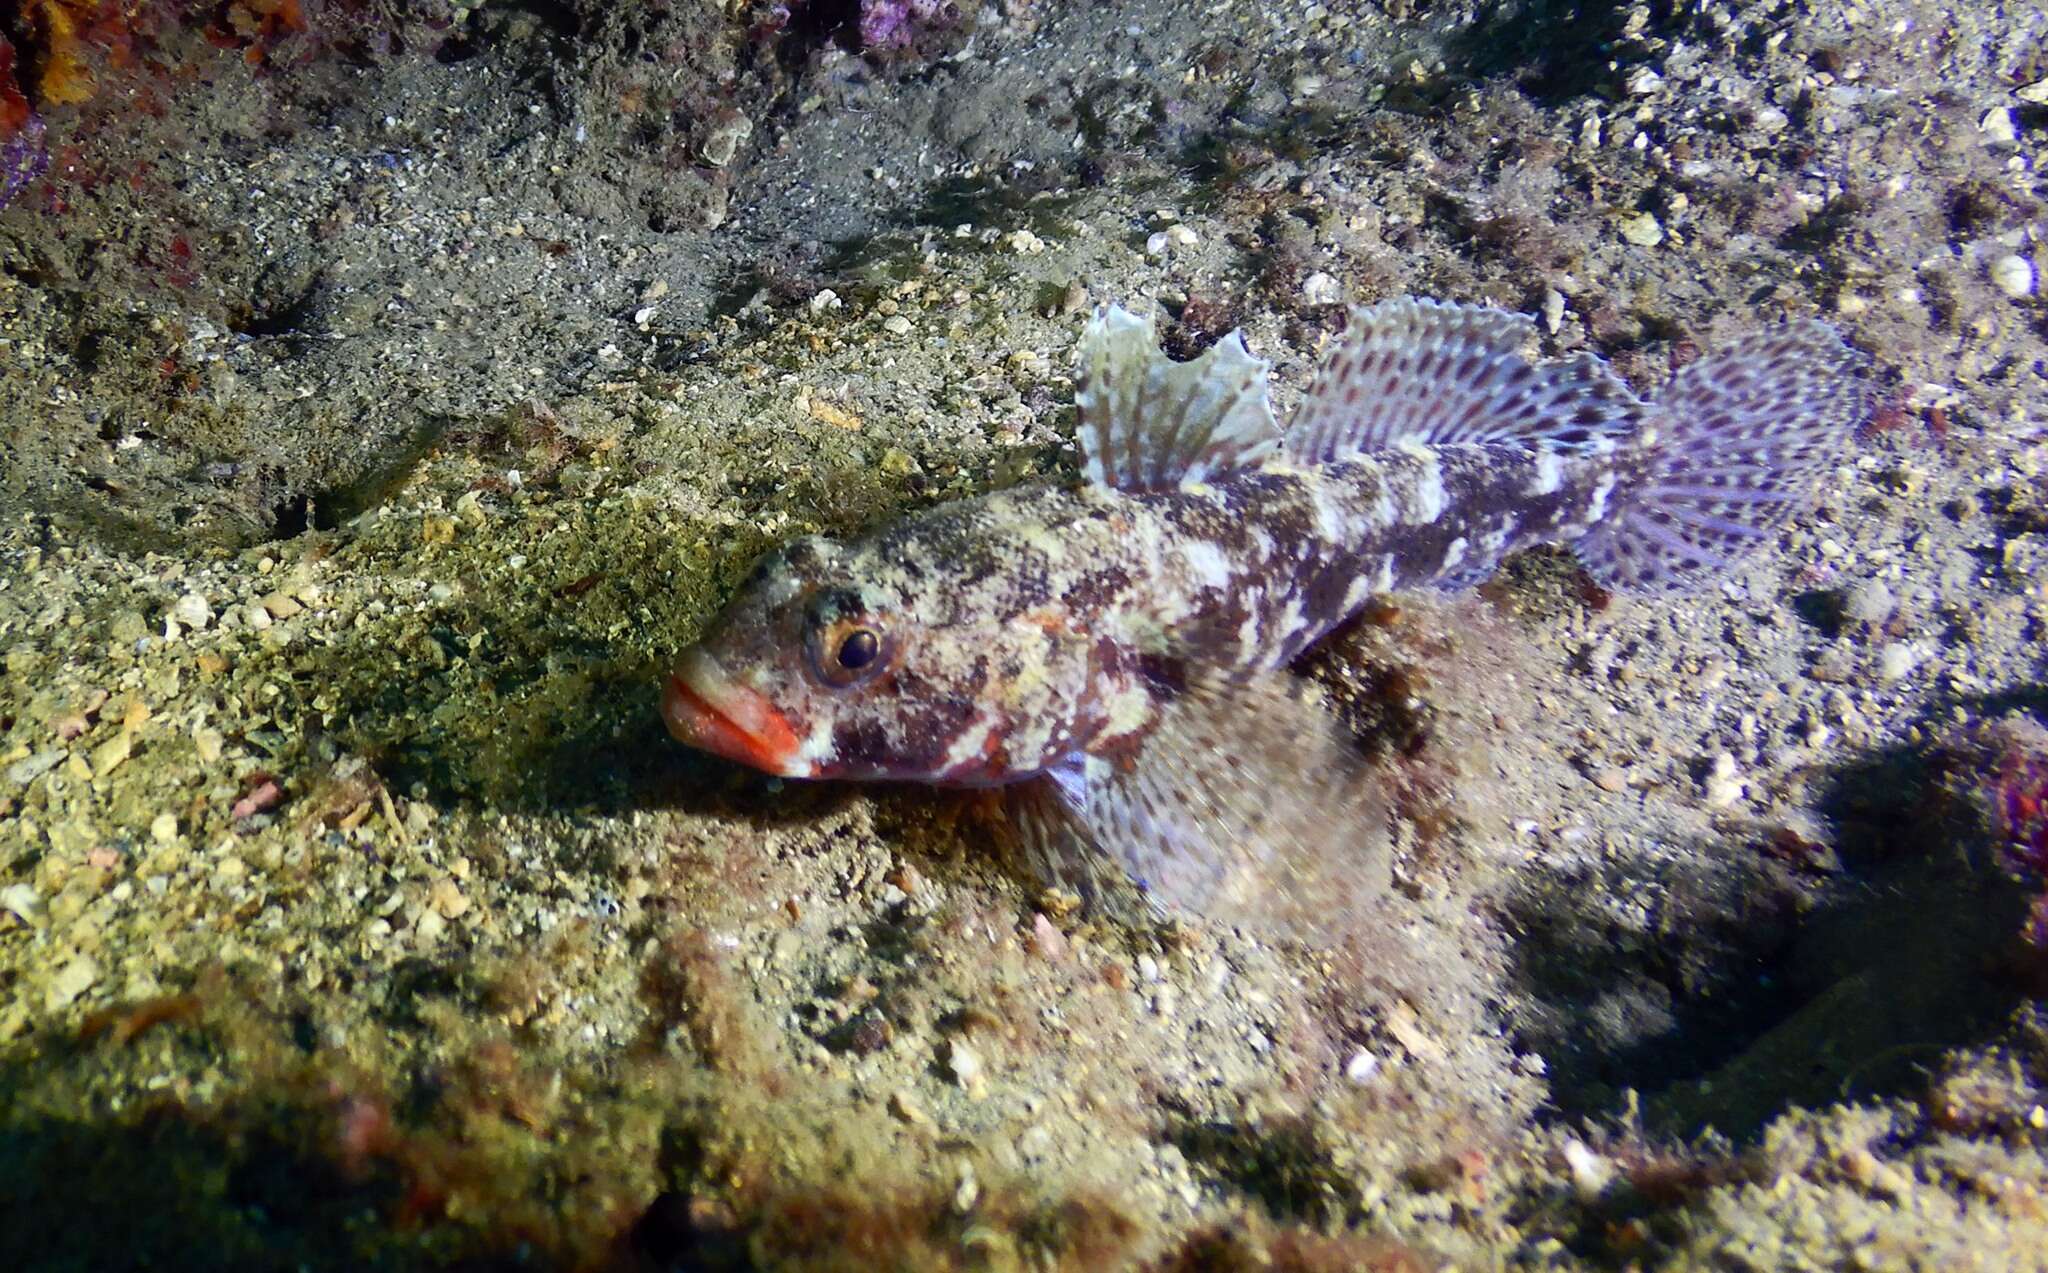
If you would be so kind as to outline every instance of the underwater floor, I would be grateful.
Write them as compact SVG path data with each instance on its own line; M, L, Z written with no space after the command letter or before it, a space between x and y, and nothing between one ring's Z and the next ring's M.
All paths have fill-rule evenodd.
M2041 288L2048 17L1992 2L1747 4L819 0L597 3L30 0L0 27L0 1262L19 1269L2048 1269L2048 305ZM1031 480L1074 480L1074 350L1096 306L1154 312L1176 358L1241 328L1290 411L1353 304L1406 295L1489 303L1533 316L1542 355L1597 354L1646 394L1684 364L1789 316L1825 318L1874 360L1881 405L1799 516L1721 580L1673 597L1608 592L1562 551L1523 553L1471 593L1395 595L1297 668L1371 762L1394 879L1337 941L1118 912L1039 885L987 794L773 781L677 746L658 714L663 676L766 549Z

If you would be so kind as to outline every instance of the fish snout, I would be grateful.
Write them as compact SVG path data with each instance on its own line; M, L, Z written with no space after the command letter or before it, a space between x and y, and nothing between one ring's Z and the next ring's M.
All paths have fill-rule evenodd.
M683 654L665 683L661 711L670 734L682 743L771 774L793 777L809 776L809 765L798 756L799 740L787 719L764 694L731 678L708 652L694 647Z

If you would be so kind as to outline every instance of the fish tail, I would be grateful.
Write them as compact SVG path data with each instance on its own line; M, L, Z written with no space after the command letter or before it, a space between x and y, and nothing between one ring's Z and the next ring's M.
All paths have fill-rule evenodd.
M1875 405L1866 359L1825 322L1807 320L1785 324L1694 362L1675 375L1651 405L1610 511L1577 546L1581 559L1602 582L1643 591L1673 590L1726 567L1804 506L1816 477L1845 450L1854 431L1869 419Z

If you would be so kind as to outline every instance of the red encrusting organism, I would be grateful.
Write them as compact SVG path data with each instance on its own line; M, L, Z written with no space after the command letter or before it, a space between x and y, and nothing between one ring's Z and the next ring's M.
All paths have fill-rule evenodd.
M1986 775L1980 789L1988 807L1992 832L2008 865L2034 875L2036 884L2048 884L2048 729L2021 717L1996 724L1986 731L1989 746L1983 754ZM2038 950L2048 951L2048 887L2042 887L2033 897L2023 934L2026 941Z

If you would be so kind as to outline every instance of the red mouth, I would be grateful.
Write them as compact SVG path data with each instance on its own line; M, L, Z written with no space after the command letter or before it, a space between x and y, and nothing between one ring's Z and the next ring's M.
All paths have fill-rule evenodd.
M808 769L798 756L799 741L788 721L765 696L730 679L707 653L696 649L687 650L666 682L662 703L663 716L671 735L684 744L769 773L787 776L804 776Z

